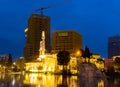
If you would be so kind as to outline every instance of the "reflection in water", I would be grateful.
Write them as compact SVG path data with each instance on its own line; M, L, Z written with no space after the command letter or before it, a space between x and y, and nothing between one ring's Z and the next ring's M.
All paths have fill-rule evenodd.
M104 81L102 79L98 78L80 78L79 81L80 79L79 83L80 81L80 87L104 87Z
M101 79L98 83L98 86L96 87L106 87L104 85L104 81L102 80Z
M114 86L116 87L120 87L120 79L115 79L114 82Z
M63 86L68 87L78 87L77 84L77 76L68 77L60 75L46 74L38 73L40 74L34 73L30 74L32 73L26 73L25 76L24 84L33 85L37 87L59 87Z
M1 73L0 76L0 87L120 87L120 79L114 79L116 80L109 82L111 81L106 80L102 80L97 78L80 78L76 76L67 76L57 75L49 74L37 73L33 73L17 74L9 74Z
M24 84L29 85L30 84L31 85L35 85L37 87L55 87L55 76L54 75L46 74L38 73L40 74L34 73L30 74L32 73L26 73L25 75Z

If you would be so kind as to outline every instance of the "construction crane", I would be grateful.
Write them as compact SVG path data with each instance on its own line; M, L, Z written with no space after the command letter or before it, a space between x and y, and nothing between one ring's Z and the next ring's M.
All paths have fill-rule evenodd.
M35 10L35 12L40 11L41 15L43 15L43 10L48 8L44 8L42 7L39 9Z
M40 11L41 15L43 15L43 10L54 7L58 6L66 2L67 1L71 1L69 0L64 0L61 2L59 2L55 4L51 5L47 7L42 7L40 8L35 10L34 12L36 12Z

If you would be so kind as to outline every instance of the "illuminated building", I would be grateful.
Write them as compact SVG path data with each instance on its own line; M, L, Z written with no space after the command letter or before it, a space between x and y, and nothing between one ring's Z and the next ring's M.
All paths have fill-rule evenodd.
M45 58L44 58L41 60L36 60L35 62L35 60L31 62L27 62L26 65L26 71L31 72L42 72L46 73L47 72L54 73L56 69L57 64L57 60L54 58L52 57L55 55L46 54Z
M42 33L43 29L44 30L46 34L45 35L46 39L45 40L46 43L45 44L46 48L45 46L46 50L45 50L48 54L50 51L50 17L42 15L36 14L32 14L29 19L28 22L28 28L25 30L26 34L26 44L24 50L24 55L25 59L29 61L30 60L32 60L36 58L37 57L34 57L39 55L39 49L40 45L39 44L42 39L41 37Z
M71 56L70 61L68 66L71 73L74 74L78 73L78 58L74 56Z
M75 53L76 55L76 52L80 50L81 48L82 50L82 35L81 35L73 30L68 30L64 31L59 31L53 32L52 37L52 51L53 53L57 53L61 50L65 50L70 52L71 53Z
M95 64L96 63L99 58L100 60L100 55L98 54L92 54L90 60L91 63Z
M54 73L56 68L57 62L56 57L55 59L54 55L48 54L45 53L45 31L42 31L42 37L41 35L42 39L39 44L40 44L39 53L39 57L37 59L30 62L27 62L26 65L26 71L31 72L53 72Z
M116 56L113 56L112 60L113 59L114 62L116 58L120 58L120 55Z
M108 58L113 58L111 57L116 56L120 55L120 36L112 36L114 37L109 37L108 42Z
M96 65L96 66L99 70L103 71L105 67L104 64L104 59L101 59L101 56L98 54L92 54L92 56L90 58L90 62Z
M77 67L78 63L77 65L78 58L76 57L79 57L81 55L80 50L81 48L82 50L82 35L81 35L77 32L73 30L65 30L63 31L59 31L53 32L52 37L52 53L56 54L60 51L64 50L69 51L71 55L70 54L71 58L70 56L70 61L67 67L68 67L68 68L71 72L75 74L76 72L77 74ZM58 70L62 70L62 67L60 66L59 65Z

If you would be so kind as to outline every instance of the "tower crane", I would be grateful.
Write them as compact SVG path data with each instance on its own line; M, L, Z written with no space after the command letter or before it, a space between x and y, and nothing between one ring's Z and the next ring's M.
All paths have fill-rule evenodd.
M69 0L64 0L61 2L59 2L51 5L47 7L42 7L38 9L37 8L34 12L40 11L41 15L43 15L43 10L47 9L58 6L66 2L67 1L71 1Z

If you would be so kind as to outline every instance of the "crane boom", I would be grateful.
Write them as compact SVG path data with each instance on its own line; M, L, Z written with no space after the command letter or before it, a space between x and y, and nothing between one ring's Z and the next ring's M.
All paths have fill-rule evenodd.
M46 7L42 7L38 9L35 10L35 12L40 11L42 16L43 14L43 10L46 9L58 6L66 2L67 1L71 1L69 0L64 0L64 1L57 3L54 4Z

